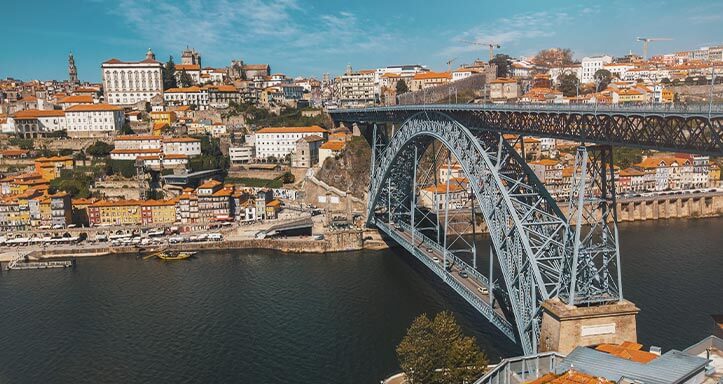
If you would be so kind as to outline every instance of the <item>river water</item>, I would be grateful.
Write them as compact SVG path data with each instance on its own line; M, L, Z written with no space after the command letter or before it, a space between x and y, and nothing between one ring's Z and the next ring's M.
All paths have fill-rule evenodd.
M115 256L81 259L75 269L2 272L0 279L0 383L373 383L398 370L394 349L414 317L424 312L432 314L445 309L453 311L466 332L475 336L493 361L521 352L412 257L397 250L352 252L326 255L285 255L277 252L244 250L200 254L187 262L167 263L128 256ZM711 313L723 313L723 218L694 220L632 223L621 225L621 246L625 296L642 308L638 319L639 341L668 348L683 348L710 334L712 327Z

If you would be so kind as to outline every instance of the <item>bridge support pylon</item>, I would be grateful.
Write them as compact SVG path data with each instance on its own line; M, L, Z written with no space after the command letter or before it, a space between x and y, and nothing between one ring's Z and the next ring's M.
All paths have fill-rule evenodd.
M559 296L543 302L539 351L556 351L566 354L577 346L586 346L604 343L618 344L625 341L637 342L636 317L639 310L633 303L623 299L618 235L612 147L603 145L587 146L578 147L572 179L568 216L569 229L566 240L566 258L560 285Z

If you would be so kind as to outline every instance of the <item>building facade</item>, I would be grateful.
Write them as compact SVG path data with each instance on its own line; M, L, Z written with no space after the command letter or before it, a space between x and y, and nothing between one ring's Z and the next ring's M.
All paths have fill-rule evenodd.
M142 101L150 102L154 96L163 94L163 82L162 75L163 65L155 59L153 52L149 49L144 60L135 62L126 62L116 59L111 59L101 64L103 85L105 96L105 101L110 104L117 105L130 105Z

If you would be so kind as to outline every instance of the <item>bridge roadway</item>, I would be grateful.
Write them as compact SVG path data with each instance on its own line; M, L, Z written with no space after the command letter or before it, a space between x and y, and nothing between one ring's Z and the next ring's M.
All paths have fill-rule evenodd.
M683 107L594 105L530 104L424 104L356 109L337 109L328 111L335 122L364 124L387 123L398 125L413 117L422 120L432 117L436 112L446 115L473 131L481 130L592 143L716 156L723 156L723 105L699 105Z
M446 282L450 287L456 291L470 304L491 322L511 340L516 341L513 325L507 321L499 305L491 306L490 301L491 288L487 278L451 252L446 251L447 259L453 261L451 270L447 271L443 266L445 250L435 242L417 230L405 223L399 223L398 227L376 220L376 225L385 233L401 245ZM465 278L459 274L465 270L469 277ZM434 260L435 256L438 260Z

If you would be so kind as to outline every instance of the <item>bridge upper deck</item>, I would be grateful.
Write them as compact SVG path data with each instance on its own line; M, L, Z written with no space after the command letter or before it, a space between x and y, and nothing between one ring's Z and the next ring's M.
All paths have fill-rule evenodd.
M595 105L523 104L421 104L357 109L338 109L329 111L334 121L350 123L388 123L399 124L416 115L423 119L423 113L444 113L470 129L482 129L500 132L562 139L574 141L701 154L723 157L723 105L663 106L658 105L634 106Z

